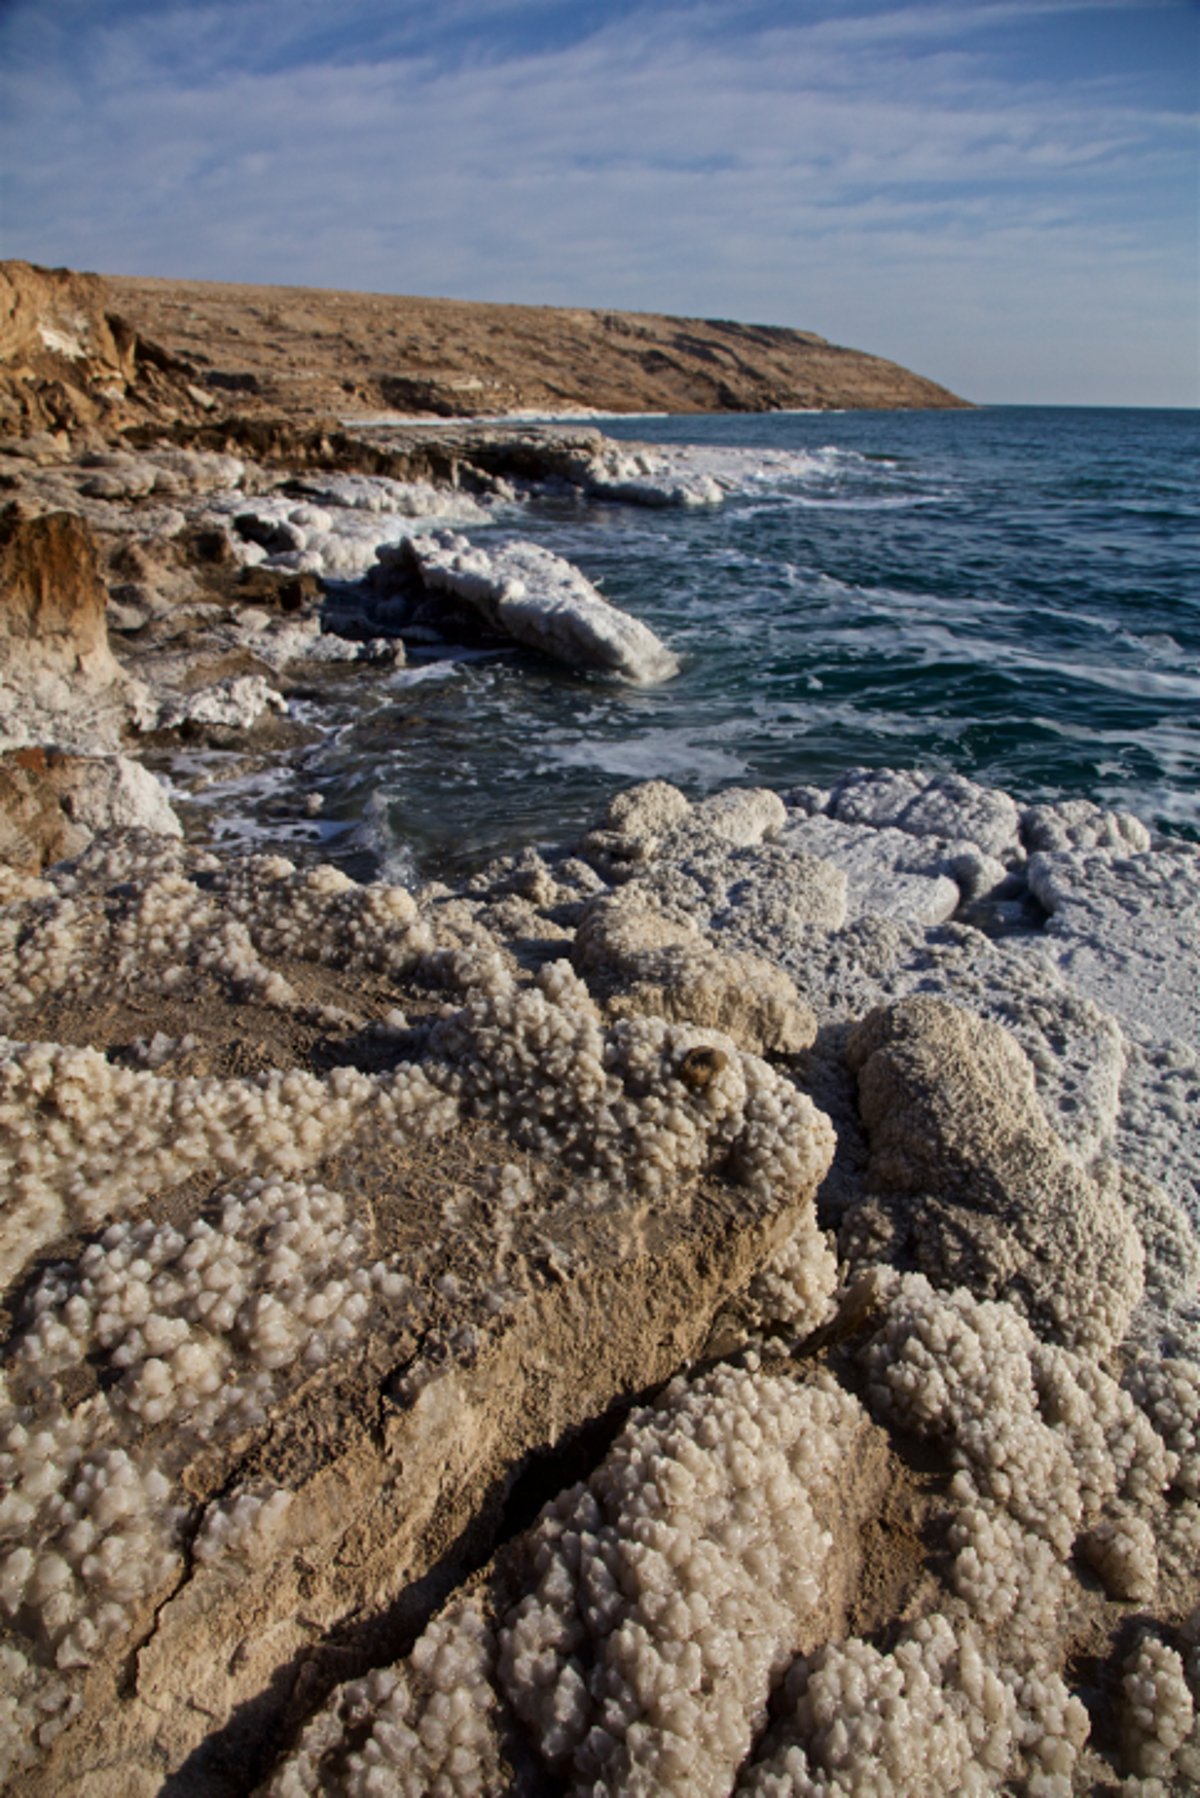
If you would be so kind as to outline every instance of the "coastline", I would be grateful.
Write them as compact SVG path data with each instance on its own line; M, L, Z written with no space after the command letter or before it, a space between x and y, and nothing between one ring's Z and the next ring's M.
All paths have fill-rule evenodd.
M208 425L201 406L176 434L148 420L106 445L31 432L5 448L0 808L0 1237L7 1283L0 1562L2 1776L25 1795L352 1791L786 1793L888 1778L895 1789L1176 1790L1200 1778L1200 1147L1200 847L1084 798L1027 806L996 786L928 769L850 767L821 785L733 784L695 799L661 778L613 788L587 829L451 878L402 883L280 853L280 837L215 848L189 838L143 762L217 751L269 769L302 752L317 728L290 696L390 678L433 632L532 643L572 680L585 660L629 689L671 678L665 646L547 550L469 538L524 482L660 515L719 505L720 470L574 428L420 428L386 443L266 416Z

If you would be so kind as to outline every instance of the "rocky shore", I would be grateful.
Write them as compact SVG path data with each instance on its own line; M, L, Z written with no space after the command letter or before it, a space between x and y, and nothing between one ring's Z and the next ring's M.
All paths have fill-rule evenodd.
M856 768L825 788L729 789L698 801L658 779L623 791L578 839L410 889L275 852L220 853L188 833L150 769L194 744L286 757L312 728L288 701L326 677L372 682L437 635L505 637L610 681L670 680L674 653L536 542L473 543L471 529L532 491L684 507L720 504L721 475L576 430L363 431L300 421L152 417L134 354L125 389L82 422L41 380L0 460L0 1231L6 1347L0 1413L0 1778L21 1794L575 1793L784 1794L957 1791L1165 1793L1200 1788L1200 982L1200 850L1084 800L1034 807L960 777Z

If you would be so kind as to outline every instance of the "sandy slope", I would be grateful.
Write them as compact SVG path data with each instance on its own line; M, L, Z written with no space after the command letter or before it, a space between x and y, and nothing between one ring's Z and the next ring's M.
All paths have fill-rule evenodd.
M755 410L796 407L937 407L963 404L947 390L883 359L828 343L812 333L765 326L608 311L503 305L329 291L108 276L112 307L140 334L196 367L201 382L219 400L236 397L239 407L255 396L288 413L397 411L463 415L533 408L672 411Z

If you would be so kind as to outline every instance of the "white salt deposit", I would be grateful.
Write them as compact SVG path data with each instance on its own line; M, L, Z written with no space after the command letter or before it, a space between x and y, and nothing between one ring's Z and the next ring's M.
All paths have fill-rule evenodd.
M414 540L410 550L425 587L435 592L443 592L469 604L492 629L576 667L600 670L640 684L665 681L678 672L678 660L647 626L609 603L577 568L537 544L516 541L486 549L453 532L436 532Z

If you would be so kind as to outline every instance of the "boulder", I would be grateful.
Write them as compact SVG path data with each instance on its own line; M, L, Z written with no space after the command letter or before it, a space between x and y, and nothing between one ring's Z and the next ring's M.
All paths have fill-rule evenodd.
M516 541L486 551L458 533L443 531L416 537L403 546L427 589L464 603L478 614L488 628L578 669L609 673L640 685L669 680L680 668L676 657L645 624L609 603L576 567L538 545Z
M919 996L876 1009L848 1036L847 1057L858 1078L860 1111L870 1144L869 1187L885 1199L922 1270L943 1287L965 1286L979 1298L1006 1298L1028 1316L1035 1329L1054 1340L1103 1351L1120 1340L1144 1288L1141 1240L1119 1193L1117 1176L1094 1178L1067 1152L1038 1102L1032 1064L1004 1028L945 1001Z
M79 854L98 833L114 830L142 830L158 835L179 838L183 831L161 784L147 769L120 754L88 756L34 746L0 755L0 860L26 873L37 873L54 862Z

